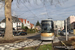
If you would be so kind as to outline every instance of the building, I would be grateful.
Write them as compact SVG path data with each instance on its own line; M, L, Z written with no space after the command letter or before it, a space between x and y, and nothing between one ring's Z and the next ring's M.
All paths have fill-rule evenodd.
M23 25L29 28L30 30L31 26L30 28L30 22L25 19L21 18L17 18L23 23Z
M54 30L58 30L56 29L60 30L63 30L64 28L64 20L56 20L58 21L54 21Z
M12 16L13 26L14 29L16 30L20 28L21 28L22 24L22 22L16 17ZM0 28L5 28L5 25L6 19L3 19L0 23Z
M75 16L73 15L74 16L69 16L66 20L65 18L65 22L67 19L67 26L68 30L70 30L74 29L75 20ZM65 23L66 25L66 22Z
M75 29L75 23L74 21L71 25L71 30Z
M40 31L41 29L41 27L40 26L36 26L36 30Z
M35 28L34 24L30 23L31 27L31 29L35 29Z
M25 19L19 18L18 18L23 24L25 26L29 28L30 30L32 28L33 29L36 27L31 23Z
M28 27L30 30L32 28L33 30L35 26L31 23L25 19L21 18L19 18L12 16L13 22L13 27L15 30L20 29L21 29L23 23L24 25L24 26ZM5 28L5 24L6 20L4 18L0 23L0 28Z

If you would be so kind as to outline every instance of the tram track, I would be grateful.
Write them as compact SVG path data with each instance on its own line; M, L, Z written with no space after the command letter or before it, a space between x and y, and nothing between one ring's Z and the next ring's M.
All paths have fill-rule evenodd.
M29 43L23 47L21 48L24 48L30 44L34 43L32 44L35 44L29 47L33 47L37 46L35 50L36 50L41 46L39 45L50 44L51 44L51 41L41 41L40 38L35 38L35 40L33 40ZM48 42L49 43L47 43L47 42Z
M40 40L40 37L37 37L33 39L28 39L31 42L28 43L24 46L22 48L25 48L27 45L28 47L34 47L37 46L35 50L37 50L40 47L40 45L44 45L44 44L51 44L52 43L52 44L60 41L58 38L63 38L64 36L61 37L56 37L56 39L53 42L49 41L49 42L45 42L45 43L43 43L43 41ZM29 46L30 44L31 46ZM30 40L31 40L31 41ZM53 46L53 45L52 45Z

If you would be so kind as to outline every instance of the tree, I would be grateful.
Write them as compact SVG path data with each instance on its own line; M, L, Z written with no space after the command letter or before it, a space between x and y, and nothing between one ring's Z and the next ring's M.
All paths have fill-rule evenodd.
M40 26L39 20L38 22L37 20L36 26Z
M25 30L28 30L28 28L29 27L25 26Z
M22 29L24 29L24 24L22 22Z
M11 13L11 4L12 0L5 0L5 13L6 23L5 34L4 39L7 40L12 40L13 38L13 29L12 31L13 26Z

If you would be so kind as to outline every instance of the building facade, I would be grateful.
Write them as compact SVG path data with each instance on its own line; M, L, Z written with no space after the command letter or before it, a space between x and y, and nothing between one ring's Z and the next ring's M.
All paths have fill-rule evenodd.
M19 18L18 18L23 24L25 26L29 28L30 29L35 29L34 26L35 28L34 24L31 23L25 19ZM32 27L32 25L33 25L33 26Z
M30 29L33 28L31 29L35 29L34 26L35 28L34 24L31 23L25 19L21 18L19 18L12 16L13 23L13 27L15 30L20 29L21 29L22 25L22 24ZM4 18L0 23L0 28L5 28L5 26L6 22L5 24L6 20Z
M56 29L60 30L63 30L64 28L64 20L60 21L62 20L56 20L58 21L54 21L54 30L58 30Z
M22 22L16 17L12 16L13 26L14 29L16 30L22 27ZM6 23L6 19L3 19L0 23L0 28L5 28L6 24L5 21Z
M34 24L30 23L31 27L31 29L35 29L35 28Z
M66 20L65 18L65 22L67 19L67 26L68 30L70 30L74 29L75 21L75 16L73 15L74 16L69 16ZM65 23L66 25L66 22Z

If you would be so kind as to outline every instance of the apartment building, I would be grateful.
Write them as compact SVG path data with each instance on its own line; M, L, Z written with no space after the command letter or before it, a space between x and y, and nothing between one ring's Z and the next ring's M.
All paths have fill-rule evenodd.
M73 15L74 16L69 16L66 20L65 18L65 22L67 19L67 26L68 30L70 30L74 29L75 25L75 16ZM66 25L66 22L65 23Z

